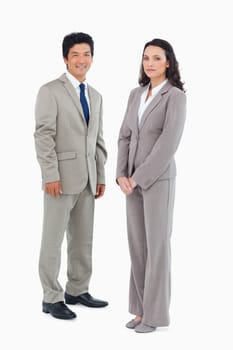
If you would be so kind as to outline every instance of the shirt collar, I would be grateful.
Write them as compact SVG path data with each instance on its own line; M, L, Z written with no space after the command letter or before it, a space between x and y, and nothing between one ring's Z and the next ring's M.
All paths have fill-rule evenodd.
M66 72L66 76L71 83L75 89L79 88L79 85L82 83L77 79L68 71ZM82 82L85 86L87 89L87 84L86 80Z
M152 95L150 96L153 96L158 93L161 88L166 84L168 80L166 78L164 81L152 89ZM149 90L149 85L148 88Z

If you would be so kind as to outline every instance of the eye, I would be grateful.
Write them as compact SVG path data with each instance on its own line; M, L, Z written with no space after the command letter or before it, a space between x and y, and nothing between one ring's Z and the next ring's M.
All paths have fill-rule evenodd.
M148 59L148 57L147 56L143 56L143 61L147 61Z

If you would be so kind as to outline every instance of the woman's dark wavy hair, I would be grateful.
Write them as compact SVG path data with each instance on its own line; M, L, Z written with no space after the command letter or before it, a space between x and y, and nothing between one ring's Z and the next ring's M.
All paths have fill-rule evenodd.
M143 52L143 56L144 55L145 49L149 46L157 46L163 49L165 52L166 57L169 62L169 66L166 71L166 77L172 85L182 90L183 91L185 91L183 87L184 83L181 82L180 77L179 66L174 52L172 47L167 41L160 39L153 39L145 44ZM139 81L139 86L143 86L147 85L150 81L150 80L145 73L143 68L143 64L141 62Z

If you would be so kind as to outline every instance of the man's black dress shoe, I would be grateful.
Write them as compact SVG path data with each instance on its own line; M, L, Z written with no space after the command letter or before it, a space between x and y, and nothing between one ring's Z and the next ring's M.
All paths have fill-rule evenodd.
M92 307L96 308L100 307L104 307L108 305L108 302L93 298L89 293L84 293L78 296L73 296L66 293L65 294L65 302L68 304L74 304L72 305L79 303L88 307Z
M53 317L61 319L72 319L76 317L76 314L69 309L64 303L63 301L58 302L54 303L47 303L43 301L42 306L42 308L43 312L48 313L50 313Z

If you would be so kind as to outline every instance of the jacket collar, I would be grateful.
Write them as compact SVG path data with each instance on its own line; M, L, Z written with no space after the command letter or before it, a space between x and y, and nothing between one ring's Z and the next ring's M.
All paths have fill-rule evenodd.
M64 86L71 98L77 109L79 113L82 117L84 125L87 127L87 126L82 108L81 103L79 99L76 91L72 84L66 76L66 75L64 72L58 79L64 83ZM90 115L88 127L90 127L92 124L93 120L92 116L93 106L94 104L92 91L91 87L87 84L88 91L89 95L90 107Z
M158 93L152 100L145 110L142 116L140 125L139 126L139 130L141 130L145 123L149 115L160 102L165 94L169 91L172 87L171 83L168 80L166 83L161 89ZM138 114L138 110L140 102L141 94L147 89L148 85L145 86L138 89L138 97L137 116Z

